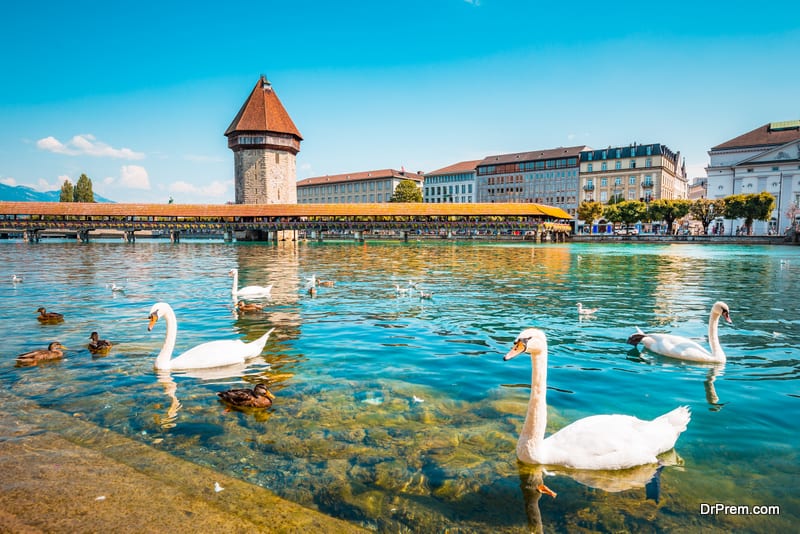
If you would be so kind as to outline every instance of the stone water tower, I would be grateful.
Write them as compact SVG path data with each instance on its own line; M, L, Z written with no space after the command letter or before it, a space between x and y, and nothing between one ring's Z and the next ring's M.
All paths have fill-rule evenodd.
M228 147L234 152L235 178L235 203L240 204L297 204L296 179L296 155L299 151L302 137L266 78L263 74L249 96L224 134L228 139Z

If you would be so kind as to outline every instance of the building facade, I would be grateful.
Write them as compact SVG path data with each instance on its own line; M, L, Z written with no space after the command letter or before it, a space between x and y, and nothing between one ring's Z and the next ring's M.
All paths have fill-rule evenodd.
M404 180L410 180L416 183L421 188L425 177L420 173L409 173L402 170L384 169L378 170L308 178L297 182L297 195L298 203L326 204L375 203L389 202L397 185Z
M501 202L526 202L544 204L561 208L575 218L579 201L578 185L579 181L579 155L589 147L583 146L572 147L490 156L480 161L476 168L476 201L492 203Z
M224 134L228 139L228 146L234 153L235 203L240 204L297 204L296 181L296 155L299 151L302 137L269 83L262 75L248 98Z
M423 202L430 203L476 203L476 168L481 160L471 160L457 163L425 174L423 193Z
M800 206L800 120L766 124L742 135L711 148L708 153L711 161L706 169L708 181L708 198L715 199L737 194L744 194L768 192L776 198L776 207L768 222L754 221L753 230L756 234L783 232L787 226L797 223L796 206ZM728 234L743 221L719 220Z
M674 152L662 144L633 145L585 151L580 154L581 201L595 201L605 204L611 201L636 200L647 202L658 199L684 199L688 197L688 184L685 172L685 165L680 159L680 152Z

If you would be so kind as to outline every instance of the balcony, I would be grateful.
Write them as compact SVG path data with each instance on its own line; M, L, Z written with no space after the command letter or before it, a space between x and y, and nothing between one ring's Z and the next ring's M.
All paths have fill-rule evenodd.
M654 183L651 181L643 181L642 183L642 187L645 188L650 188L654 187Z

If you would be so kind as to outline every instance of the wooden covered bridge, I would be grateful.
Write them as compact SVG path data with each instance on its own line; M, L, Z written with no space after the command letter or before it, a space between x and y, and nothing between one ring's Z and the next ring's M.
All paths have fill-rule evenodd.
M131 243L139 235L169 236L173 241L179 240L181 234L219 236L223 238L255 241L297 239L299 235L320 239L324 236L338 235L360 239L370 236L395 236L404 240L413 235L467 238L483 235L506 235L527 236L531 239L561 241L573 232L569 214L559 208L532 203L431 204L427 203L319 204L241 204L207 205L106 203L13 202L0 202L0 235L22 234L32 243L47 235L74 236L83 242L99 232L118 231Z

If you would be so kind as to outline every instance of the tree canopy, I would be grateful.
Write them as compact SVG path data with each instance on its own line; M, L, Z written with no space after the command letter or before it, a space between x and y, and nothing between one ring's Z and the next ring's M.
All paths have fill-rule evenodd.
M396 187L389 202L422 202L422 191L413 180L402 180Z
M82 174L77 181L74 190L74 202L94 202L94 199L91 179L88 178L86 174Z
M732 195L724 199L724 207L725 216L732 219L743 218L745 222L746 233L749 235L752 231L752 225L754 220L767 221L775 207L775 197L771 194L767 192L762 192L757 194L745 194Z
M692 201L684 199L658 199L653 201L649 205L650 215L653 220L662 220L667 223L668 233L672 233L674 221L688 214Z
M594 220L599 218L602 216L604 207L602 203L591 201L584 201L579 206L577 210L577 218L587 224L591 224Z
M74 189L72 184L68 179L63 182L60 192L59 202L74 202Z
M694 201L690 207L690 214L702 225L704 234L708 234L708 228L713 220L717 217L723 215L725 206L723 199L717 199L713 200L705 198L701 198Z

